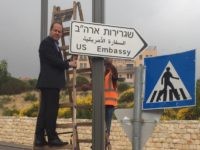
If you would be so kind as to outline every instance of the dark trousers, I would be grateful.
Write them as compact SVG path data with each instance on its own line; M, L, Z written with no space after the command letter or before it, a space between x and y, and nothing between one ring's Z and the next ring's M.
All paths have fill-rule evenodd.
M37 119L36 128L36 137L40 138L43 137L44 137L45 131L49 139L51 139L57 136L56 129L56 122L58 113L59 103L59 94L60 90L56 88L42 88L41 91L41 99L40 103L39 112Z
M110 131L112 119L113 113L115 109L115 107L110 105L106 105L105 108L105 115L106 129L107 134L110 135Z

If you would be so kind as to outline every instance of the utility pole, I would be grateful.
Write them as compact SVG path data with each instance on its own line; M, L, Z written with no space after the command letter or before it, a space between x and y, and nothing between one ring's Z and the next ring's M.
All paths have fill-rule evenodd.
M93 116L92 137L92 149L95 150L101 150L105 149L105 129L104 125L105 119L104 97L104 60L103 58L95 57L92 60L92 82L93 110ZM92 21L98 23L104 23L104 0L93 0L92 3Z

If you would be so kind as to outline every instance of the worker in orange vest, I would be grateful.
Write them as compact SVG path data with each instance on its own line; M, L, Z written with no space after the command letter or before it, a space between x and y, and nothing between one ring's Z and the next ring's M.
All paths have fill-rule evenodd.
M106 133L109 138L111 125L112 118L115 108L117 105L118 94L117 90L117 86L118 74L117 70L113 64L111 59L105 59L104 61L105 69L104 86L104 90L105 108L105 115L106 129Z

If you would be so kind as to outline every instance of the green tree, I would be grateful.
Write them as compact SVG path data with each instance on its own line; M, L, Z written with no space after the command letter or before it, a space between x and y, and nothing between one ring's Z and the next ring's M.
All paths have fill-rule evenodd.
M196 96L197 104L200 108L200 79L198 79L196 85Z
M76 78L76 82L77 86L82 86L84 84L88 84L89 83L88 79L82 76L77 76Z
M0 95L9 94L16 94L30 90L36 89L35 88L35 86L37 81L36 79L32 79L27 81L23 81L14 77L12 77L10 73L9 73L7 68L8 66L7 62L5 61L7 60L1 60L0 63Z
M37 79L32 79L28 80L28 82L30 86L31 90L35 89L37 83Z
M4 81L7 80L7 77L10 76L7 70L7 64L6 60L1 60L0 63L0 87Z
M118 107L126 107L124 108L129 107L133 107L134 99L134 89L132 88L129 89L121 93L118 101Z
M187 119L200 119L200 79L198 79L196 83L196 106L191 108L189 112L188 113L190 114L188 118L186 115Z
M129 84L123 82L119 82L118 87L118 91L121 93L129 89L130 88L131 88Z
M27 90L27 88L26 84L22 81L16 78L10 77L8 77L6 81L2 82L2 84L0 86L0 95L9 94L15 94L23 92Z

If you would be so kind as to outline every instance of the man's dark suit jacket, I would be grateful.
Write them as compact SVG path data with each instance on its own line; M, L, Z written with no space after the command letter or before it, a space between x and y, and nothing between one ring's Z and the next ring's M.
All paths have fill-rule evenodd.
M56 88L60 89L64 87L65 85L65 77L64 70L69 68L69 64L67 61L63 61L61 52L59 52L57 47L56 46L56 41L49 36L48 37L44 39L41 43L39 48L40 66L40 72L38 80L36 87L40 89L43 88Z

